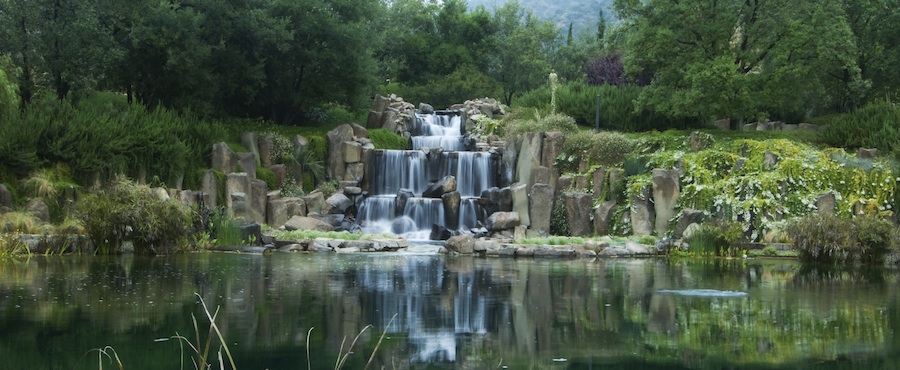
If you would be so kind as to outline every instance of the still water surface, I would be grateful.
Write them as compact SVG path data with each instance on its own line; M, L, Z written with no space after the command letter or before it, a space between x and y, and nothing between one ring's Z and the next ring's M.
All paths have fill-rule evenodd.
M312 369L333 369L343 343L344 349L367 324L344 368L363 369L383 330L387 333L368 369L508 369L853 368L897 368L900 363L900 316L897 271L886 270L848 272L803 270L794 261L668 261L660 259L622 260L532 260L461 258L427 255L331 255L279 254L271 255L203 254L151 258L123 257L35 257L28 260L0 260L0 369L98 369L98 354L91 349L113 347L127 369L180 369L182 357L178 340L161 340L179 334L197 340L190 317L196 316L201 326L200 341L207 339L204 315L195 292L218 314L217 322L231 349L239 369L307 369L307 347ZM193 368L188 355L184 369Z

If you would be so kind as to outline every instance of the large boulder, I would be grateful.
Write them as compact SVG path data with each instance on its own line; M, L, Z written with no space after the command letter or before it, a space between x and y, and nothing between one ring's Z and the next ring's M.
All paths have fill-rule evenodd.
M564 195L565 206L569 229L570 236L586 236L592 234L592 226L590 216L592 211L593 201L591 196L586 193L569 193Z
M269 133L258 139L258 154L260 165L267 168L271 167L273 163L272 153L274 148L275 142L275 138L274 134Z
M262 224L266 222L266 211L267 201L268 185L262 180L255 179L250 181L251 185L251 192L248 194L252 215L251 221Z
M285 229L289 231L300 230L332 231L334 230L334 226L315 218L300 216L293 216L284 225Z
M555 167L555 162L557 157L562 152L565 140L565 135L561 132L545 132L543 139L543 143L541 155L541 165L545 167L551 168Z
M235 207L234 200L240 200L244 202L249 202L249 194L252 194L253 190L251 183L251 179L247 173L229 173L226 178L225 193L226 209L230 211L235 217L243 217L249 222L252 218L250 215L245 213L251 209L249 203L242 203L238 211ZM242 193L239 197L232 196L235 193Z
M211 168L225 174L234 173L240 159L237 154L230 149L227 144L223 142L220 142L213 145L213 148L211 154Z
M461 196L459 192L453 191L442 195L441 197L444 209L445 226L450 229L458 229L460 224L459 214L461 201Z
M314 191L302 197L306 205L307 209L307 213L321 213L325 202L325 198L323 193L319 191Z
M42 199L38 198L34 198L29 200L26 204L26 211L34 216L38 220L43 223L50 223L50 211L48 206Z
M300 198L290 197L288 198L278 198L269 200L267 208L267 224L274 228L279 228L287 223L288 220L294 216L306 216L306 207L305 202Z
M819 214L833 214L836 207L836 198L835 193L831 192L824 194L817 197L815 203L815 207Z
M654 205L656 215L655 222L655 230L657 235L665 235L668 228L669 221L675 214L675 209L680 193L680 181L678 171L674 170L654 169L652 172L652 186Z
M343 143L354 139L352 126L348 124L343 124L328 132L326 136L328 141L328 156L327 175L329 179L334 179L339 180L344 178L346 164L344 160Z
M641 195L633 197L630 212L631 214L632 230L633 235L651 235L654 229L654 220L653 209L650 205L649 188L644 188Z
M238 163L242 172L247 173L251 179L256 179L257 158L254 153L249 152L247 153L238 153L239 159Z
M610 200L602 203L598 206L594 212L594 227L596 235L606 235L613 218L617 204L616 200Z
M459 236L454 236L447 239L445 246L448 250L461 254L471 254L474 252L475 238L470 235L457 235Z
M554 191L551 185L547 184L537 183L531 189L529 209L530 229L549 233L551 217L553 206L553 199Z
M400 189L396 197L395 204L395 215L403 215L410 198L414 198L415 194L411 191L407 189Z
M350 207L354 204L352 200L341 192L336 192L326 199L322 208L322 214L342 214Z
M606 167L604 166L600 166L593 171L592 178L592 198L595 202L599 201L605 189Z
M527 189L528 185L524 183L519 183L510 187L512 195L512 210L520 215L520 225L526 226L530 226L529 207L530 202Z
M428 186L424 192L423 191L422 197L427 198L439 198L443 195L457 190L457 181L455 176L449 175L444 177L439 181Z
M520 217L518 213L514 212L495 212L486 219L486 228L490 231L499 231L512 229L520 225Z
M688 226L692 224L699 224L704 220L706 216L705 212L688 208L681 210L681 216L678 223L677 223L672 236L677 239L684 237L684 233Z
M516 140L508 140L503 148L500 163L500 183L501 187L508 186L516 181L516 166L518 158L518 149L516 145Z
M524 183L530 186L532 178L532 169L541 165L542 148L543 140L543 133L539 132L522 134L516 141L520 143L516 169L516 177L518 182Z

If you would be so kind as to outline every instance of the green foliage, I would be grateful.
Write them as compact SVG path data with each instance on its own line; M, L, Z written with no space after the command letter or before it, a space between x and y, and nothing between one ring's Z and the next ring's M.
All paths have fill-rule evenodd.
M513 138L524 133L557 131L567 134L576 133L578 129L573 119L565 114L549 114L545 117L538 116L536 119L522 119L517 116L512 116L505 118L502 124L504 135L508 138Z
M565 205L565 203L560 199L555 201L553 207L551 215L550 234L555 235L565 236L569 235L569 223Z
M613 165L621 163L635 148L635 143L626 136L620 133L607 131L596 132L588 131L580 131L566 136L563 148L563 152L568 155L577 158L582 158L590 165Z
M210 226L211 235L214 240L213 244L217 246L234 246L245 245L249 242L244 239L243 232L238 222L234 219L228 216L224 209L215 213L211 219L211 228Z
M27 234L36 234L40 233L41 222L30 213L26 212L7 212L0 215L0 232L4 233Z
M20 103L15 80L16 69L9 58L4 55L0 55L0 121L9 119L15 115Z
M374 146L379 149L394 150L405 150L409 148L408 140L388 129L380 128L378 129L370 129L368 132Z
M606 130L632 132L652 130L663 130L671 128L680 128L697 127L701 120L692 117L674 119L655 112L651 109L641 108L635 105L635 101L639 98L643 88L638 86L588 85L581 81L572 81L559 87L557 94L558 111L573 117L580 126L595 127L596 107L596 97L600 95L601 113L601 129ZM550 90L546 86L524 93L516 102L517 106L533 107L543 109L549 108Z
M268 168L262 167L261 166L256 168L256 178L264 181L267 185L268 189L278 189L278 180L274 172Z
M123 243L132 242L136 254L168 254L185 250L189 247L188 238L192 231L192 221L190 210L178 202L165 200L145 186L135 184L127 180L117 179L104 188L95 190L88 194L77 204L76 215L83 224L87 234L99 254L111 254L120 253Z
M867 216L845 219L829 214L812 214L797 219L789 224L786 230L793 240L795 249L801 261L805 263L839 264L846 263L881 263L889 250L895 248L896 236L893 232L894 227L889 221Z
M323 193L324 197L327 198L333 194L338 191L339 183L335 180L330 180L332 181L327 181L319 184L316 189L317 190Z
M704 223L687 238L684 239L688 244L692 253L702 256L720 256L731 257L740 256L742 253L737 245L744 240L742 225L739 223L721 220L709 223Z
M889 101L877 100L854 112L846 114L830 119L828 124L820 130L821 140L828 145L850 149L863 148L876 148L883 152L900 156L900 106Z

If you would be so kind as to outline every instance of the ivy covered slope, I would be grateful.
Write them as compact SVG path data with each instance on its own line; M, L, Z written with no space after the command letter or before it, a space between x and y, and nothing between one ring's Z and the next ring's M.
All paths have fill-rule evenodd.
M781 138L735 139L703 133L695 134L693 140L688 134L667 132L638 138L638 152L646 161L646 168L678 168L682 170L681 191L677 207L701 210L741 223L753 240L758 239L764 231L783 229L783 220L800 216L816 211L816 203L819 196L834 194L835 213L841 216L864 214L890 218L897 201L898 172L891 162L881 159L862 159L841 149L830 148L820 149L805 143ZM626 194L630 200L640 195L642 189L651 185L651 174L645 173L627 178Z

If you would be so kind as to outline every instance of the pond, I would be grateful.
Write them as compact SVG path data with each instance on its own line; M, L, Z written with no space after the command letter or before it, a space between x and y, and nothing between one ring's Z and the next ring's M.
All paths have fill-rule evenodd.
M197 342L192 316L198 318L200 342L206 343L208 323L198 297L202 297L213 313L239 369L334 369L338 358L362 330L343 369L364 369L372 351L378 347L369 369L495 369L866 368L896 368L900 363L900 310L896 270L837 271L804 270L793 260L672 260L658 259L565 260L500 259L407 254L347 255L276 254L269 256L214 253L163 257L38 257L0 260L0 358L5 369L99 369L98 349L113 348L126 369L194 369L185 340L169 339L178 334ZM106 360L103 368L115 368Z

